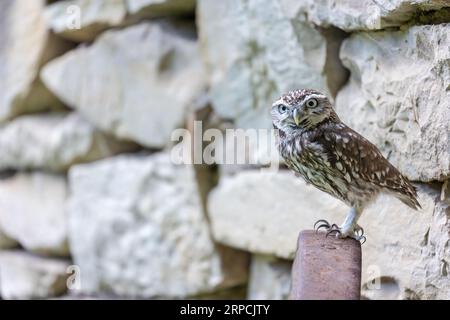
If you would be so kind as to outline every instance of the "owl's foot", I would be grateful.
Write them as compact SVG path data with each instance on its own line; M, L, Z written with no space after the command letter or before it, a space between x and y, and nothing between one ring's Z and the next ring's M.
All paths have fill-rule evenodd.
M360 226L357 224L353 227L347 228L346 230L343 228L339 228L341 229L341 233L340 237L345 238L345 237L349 237L361 242L361 244L364 244L366 242L366 238L364 235L364 229Z
M360 226L358 225L357 224L353 230L353 233L354 237L353 237L355 240L362 241L361 244L365 243L366 241L366 237L364 235L364 229Z
M321 219L314 224L314 228L317 233L321 228L325 228L327 238L330 235L334 235L338 238L345 238L349 237L361 242L361 244L365 243L366 239L364 235L364 229L357 224L353 227L347 228L340 227L335 224L330 224L328 221Z
M366 237L364 236L364 232L363 228L358 225L355 228L347 230L341 227L337 227L334 223L331 229L327 231L326 237L327 236L335 234L337 238L351 238L356 240L362 243L363 245L366 241Z
M325 228L326 233L327 231L327 236L332 233L335 233L340 234L341 232L339 227L335 224L331 224L327 221L323 219L319 220L314 224L314 229L316 232L317 233L321 228Z

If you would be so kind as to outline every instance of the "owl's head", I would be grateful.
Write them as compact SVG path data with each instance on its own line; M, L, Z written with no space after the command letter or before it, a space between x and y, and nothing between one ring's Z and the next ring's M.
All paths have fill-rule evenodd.
M313 128L327 120L331 120L336 121L338 118L327 96L318 91L310 89L301 89L297 90L291 91L283 95L272 105L271 114L273 124L275 128L287 133L299 130L308 130Z

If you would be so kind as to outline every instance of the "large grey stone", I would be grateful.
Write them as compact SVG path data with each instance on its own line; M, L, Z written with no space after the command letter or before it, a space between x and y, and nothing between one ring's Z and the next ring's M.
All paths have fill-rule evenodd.
M45 7L45 0L17 0L13 1L0 1L0 8L0 98L0 122L23 113L53 108L62 108L61 104L45 87L39 79L38 75L41 66L52 58L68 49L68 45L50 34L46 27L43 15L43 11Z
M55 297L63 294L67 291L66 280L68 275L66 271L69 264L66 261L39 257L20 251L0 251L0 297L4 299L31 299Z
M79 115L75 113L51 113L47 114L29 115L20 117L0 127L0 170L11 169L42 169L54 171L67 170L72 164L97 160L117 153L137 149L134 144L127 142L120 142L96 129Z
M65 205L67 190L64 176L50 174L38 172L32 173L20 173L11 178L0 180L0 228L6 236L17 241L27 250L39 253L53 255L64 256L69 254L67 243L67 221L65 211Z
M210 236L207 220L202 208L192 167L172 164L168 154L162 153L149 156L125 155L89 164L75 166L70 171L70 183L71 193L69 203L69 236L72 255L82 274L81 292L88 293L103 292L132 297L182 297L208 293L219 289L233 286L246 280L247 255L215 245Z
M291 272L292 262L274 258L269 256L253 255L250 270L250 277L248 291L248 299L253 300L285 300L289 298L291 282Z
M75 108L100 129L114 134L118 137L133 140L145 146L159 148L169 143L172 131L182 124L187 108L203 88L204 82L202 67L197 54L197 45L195 39L166 24L156 23L143 23L123 30L105 32L92 46L80 48L50 62L43 70L41 76L43 80L50 89L69 105Z
M295 253L298 233L304 229L311 229L316 220L323 218L338 223L342 222L348 209L344 204L311 186L307 186L303 180L294 176L292 172L282 171L275 173L255 170L241 172L232 177L223 177L217 188L210 193L208 204L209 212L213 234L216 240L227 245L252 252L278 256L284 258L293 258Z
M292 0L281 0L282 3L293 15L306 12L309 20L316 25L327 27L331 25L336 26L346 31L363 30L376 30L388 27L399 26L417 18L421 14L427 11L442 9L446 7L450 7L449 1L445 0L356 0L306 0L302 1Z
M125 26L144 18L150 18L194 14L195 8L195 0L69 0L67 1L58 1L48 6L45 11L45 15L47 23L52 30L58 35L71 40L79 42L93 41L99 34L110 28Z
M418 181L445 180L450 176L450 87L450 23L430 26L417 26L404 31L368 33L355 34L343 43L341 54L342 61L351 71L351 79L344 89L339 92L336 104L337 111L343 121L361 133L379 147L385 156L410 179Z
M363 264L362 273L363 295L372 299L450 299L450 280L449 276L450 248L450 199L448 195L444 201L439 200L440 191L422 185L419 190L420 202L423 208L419 213L399 203L396 199L384 197L379 201L362 216L360 223L365 229L368 240L363 249Z
M271 104L284 92L293 89L312 87L327 92L331 91L327 83L327 61L334 59L327 56L327 38L305 21L303 16L291 18L277 0L255 0L249 1L231 0L227 1L199 0L197 12L202 57L205 63L211 88L212 106L221 117L235 120L236 127L251 128L271 128L269 113ZM333 77L342 72L343 76L339 81L345 78L345 71L341 68L335 68Z

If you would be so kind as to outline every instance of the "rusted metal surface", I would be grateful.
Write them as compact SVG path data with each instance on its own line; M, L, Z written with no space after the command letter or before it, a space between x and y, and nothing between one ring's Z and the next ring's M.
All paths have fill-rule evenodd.
M327 238L325 232L316 232L311 230L301 231L298 240L297 251L292 271L292 282L290 298L294 300L312 300L319 299L334 300L338 299L343 300L356 300L360 299L361 274L361 246L359 242L353 239L348 238L344 239L338 239L330 234Z

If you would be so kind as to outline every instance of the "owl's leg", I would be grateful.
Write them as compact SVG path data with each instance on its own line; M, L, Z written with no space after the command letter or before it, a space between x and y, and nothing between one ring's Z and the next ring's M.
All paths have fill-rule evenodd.
M349 212L344 222L339 228L340 232L338 236L342 238L349 237L353 238L359 241L363 240L365 242L366 238L363 236L364 232L363 228L358 225L357 222L360 216L362 211L356 207L352 207Z

